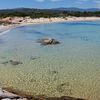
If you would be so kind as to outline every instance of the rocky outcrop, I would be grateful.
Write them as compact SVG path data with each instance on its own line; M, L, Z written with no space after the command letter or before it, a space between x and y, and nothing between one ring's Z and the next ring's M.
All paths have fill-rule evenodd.
M0 90L0 100L29 100L26 98L24 98L18 95L14 94L2 89L1 87Z
M57 97L49 97L42 95L37 96L33 96L22 94L22 96L19 95L20 94L18 91L18 96L15 92L8 92L8 91L1 88L0 89L0 100L84 100L86 99L76 98L67 96Z
M38 44L39 43L42 45L53 45L60 44L60 42L55 39L51 38L46 38L38 40Z

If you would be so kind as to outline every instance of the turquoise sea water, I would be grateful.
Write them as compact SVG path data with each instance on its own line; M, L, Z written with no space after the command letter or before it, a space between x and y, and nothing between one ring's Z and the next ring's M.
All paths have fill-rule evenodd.
M0 36L0 85L4 87L12 87L15 89L17 89L30 94L38 95L43 94L49 96L60 96L67 95L77 97L84 98L88 100L100 100L100 22L92 21L94 22L74 22L58 23L48 24L32 25L20 27L11 30L6 34ZM43 38L47 38L45 37L50 37L58 40L62 43L58 45L46 46L42 46L38 43L36 42L37 40ZM16 66L9 64L11 63L1 64L3 63L10 60L20 61L24 63Z

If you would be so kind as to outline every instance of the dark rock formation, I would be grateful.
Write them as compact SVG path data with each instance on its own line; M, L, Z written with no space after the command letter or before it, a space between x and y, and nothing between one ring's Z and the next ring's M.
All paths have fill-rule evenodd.
M51 38L46 38L38 40L38 43L41 43L41 45L53 45L60 44L60 42L55 39Z

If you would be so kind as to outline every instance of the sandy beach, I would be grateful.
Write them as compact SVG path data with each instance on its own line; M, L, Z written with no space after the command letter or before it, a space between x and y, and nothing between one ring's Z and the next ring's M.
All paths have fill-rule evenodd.
M0 26L0 30L7 30L20 26L28 25L33 24L39 24L48 23L63 22L67 22L82 21L91 21L100 20L100 17L73 17L59 18L42 18L32 19L29 17L24 17L26 18L20 17L16 17L12 18L10 17L6 17L8 18L0 19L0 22L4 23L2 22L6 23L10 22L10 24L4 24L6 25L2 24ZM3 32L2 36L4 34Z

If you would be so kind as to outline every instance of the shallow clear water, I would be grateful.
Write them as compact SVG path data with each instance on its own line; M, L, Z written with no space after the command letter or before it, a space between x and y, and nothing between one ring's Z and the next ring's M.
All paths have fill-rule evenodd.
M20 27L9 31L8 33L1 36L0 37L0 82L1 86L5 87L12 87L19 90L23 91L27 93L39 95L40 94L44 94L48 96L60 96L67 95L77 97L84 98L88 100L100 100L100 22L92 21L94 22L75 22L59 23L47 24L33 25ZM41 46L40 44L36 43L37 40L46 37L51 37L56 39L60 41L61 43L62 44L51 46ZM15 60L23 62L24 63L16 66L10 64L10 63L6 64L2 64L4 61Z

